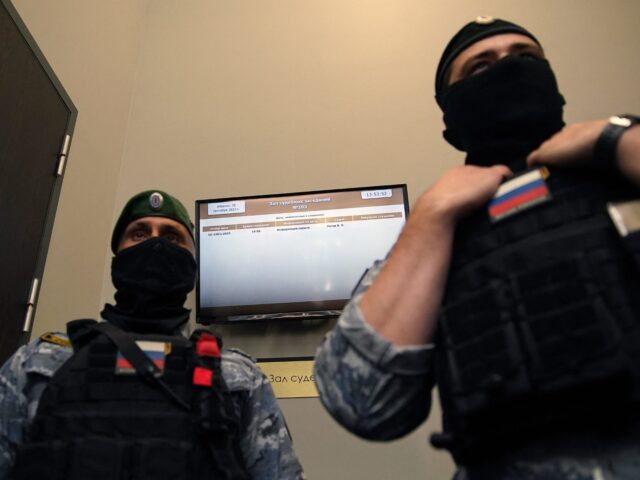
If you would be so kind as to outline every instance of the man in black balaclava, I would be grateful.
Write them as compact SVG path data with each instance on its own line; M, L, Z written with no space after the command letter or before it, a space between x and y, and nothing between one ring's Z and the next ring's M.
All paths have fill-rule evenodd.
M201 329L187 338L181 334L190 316L183 304L194 286L196 270L193 227L186 209L175 197L158 190L149 190L133 196L123 209L112 234L112 280L116 289L114 306L107 304L101 315L105 321L77 320L67 324L67 334L48 333L20 348L0 370L0 478L25 479L50 478L87 480L92 478L127 479L304 479L304 474L296 456L283 417L269 383L251 358L239 351L223 349L220 339Z
M444 137L454 147L467 153L466 164L485 166L504 164L515 170L524 169L526 155L563 127L562 110L564 99L560 93L552 70L537 39L525 29L507 21L488 19L470 23L453 38L445 50L438 66L436 77L436 99L444 114L445 129Z
M443 413L443 433L432 435L432 445L450 450L458 466L456 479L640 479L640 354L640 274L640 226L637 201L640 184L640 129L637 116L623 115L564 127L562 115L563 98L539 40L525 28L504 20L480 17L460 29L445 49L436 73L436 99L444 114L444 139L467 154L465 165L452 168L420 196L398 241L385 261L376 262L363 277L338 322L316 353L316 380L322 401L333 417L353 433L369 439L386 440L401 437L420 425L430 413L430 389L438 385Z
M180 202L164 192L145 191L131 198L124 208L114 228L111 245L114 256L112 262L112 280L116 289L114 306L107 304L101 315L107 320L127 330L143 333L175 333L188 321L189 313L183 306L187 295L194 287L196 271L194 240L192 232L193 226L186 211Z

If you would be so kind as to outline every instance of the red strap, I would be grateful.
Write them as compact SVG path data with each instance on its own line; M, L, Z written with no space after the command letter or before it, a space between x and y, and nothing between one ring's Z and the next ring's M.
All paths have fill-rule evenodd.
M196 348L196 354L199 356L206 356L211 357L220 358L220 350L217 341L215 337L211 335L206 333L202 333L199 337L197 341Z
M193 384L199 386L203 386L208 387L212 386L213 375L213 371L207 369L202 367L195 367L193 374Z

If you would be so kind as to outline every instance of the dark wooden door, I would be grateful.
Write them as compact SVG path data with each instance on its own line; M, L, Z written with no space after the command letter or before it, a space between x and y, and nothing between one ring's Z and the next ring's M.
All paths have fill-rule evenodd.
M28 339L42 276L52 226L64 171L64 163L76 114L74 107L12 6L8 0L1 0L0 5L0 363L4 361L22 343Z

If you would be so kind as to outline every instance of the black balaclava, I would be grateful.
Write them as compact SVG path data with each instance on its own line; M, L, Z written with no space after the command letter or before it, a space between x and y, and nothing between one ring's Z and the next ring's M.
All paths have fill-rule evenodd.
M191 252L170 242L162 237L155 237L122 250L113 257L111 270L113 283L117 290L115 294L116 306L106 304L101 316L125 330L141 333L176 333L189 318L189 311L183 307L187 294L193 289L196 275L196 263Z
M455 35L447 47L440 62L436 76L436 99L443 112L446 129L443 133L446 140L457 149L467 152L465 163L486 166L499 163L506 164L515 171L524 169L527 155L564 126L562 117L564 100L558 89L556 79L547 61L528 57L508 57L499 61L484 71L459 81L449 86L445 86L446 77L453 61L461 51L481 39L504 33L517 33L525 35L538 42L528 31L512 23L481 16L482 21L471 22Z

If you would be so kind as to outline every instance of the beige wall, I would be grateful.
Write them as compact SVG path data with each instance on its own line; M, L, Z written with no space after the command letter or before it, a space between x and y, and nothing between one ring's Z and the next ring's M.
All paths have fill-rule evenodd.
M464 23L482 12L510 19L529 27L545 46L568 104L566 118L572 122L626 111L640 113L637 19L640 15L640 3L635 0L434 1L420 0L184 0L180 1L14 0L16 6L80 111L36 317L35 333L62 328L67 319L96 315L102 303L110 299L108 240L111 226L125 200L137 190L156 187L172 191L190 207L197 198L296 191L387 183L408 183L412 200L446 168L459 162L462 156L441 140L441 116L433 100L433 76L440 53L450 36ZM438 428L438 415L407 438L388 444L366 443L346 433L328 417L316 399L281 401L300 457L311 479L448 478L453 468L448 456L428 447L427 433ZM224 331L228 344L242 347L258 357L291 353L293 344L304 352L312 352L327 325L312 326L305 332L274 327Z
M82 0L12 0L13 4L79 111L52 235L34 326L34 334L61 329L69 319L96 316L101 297L109 235L111 231L115 197L124 144L135 73L144 24L145 2Z

